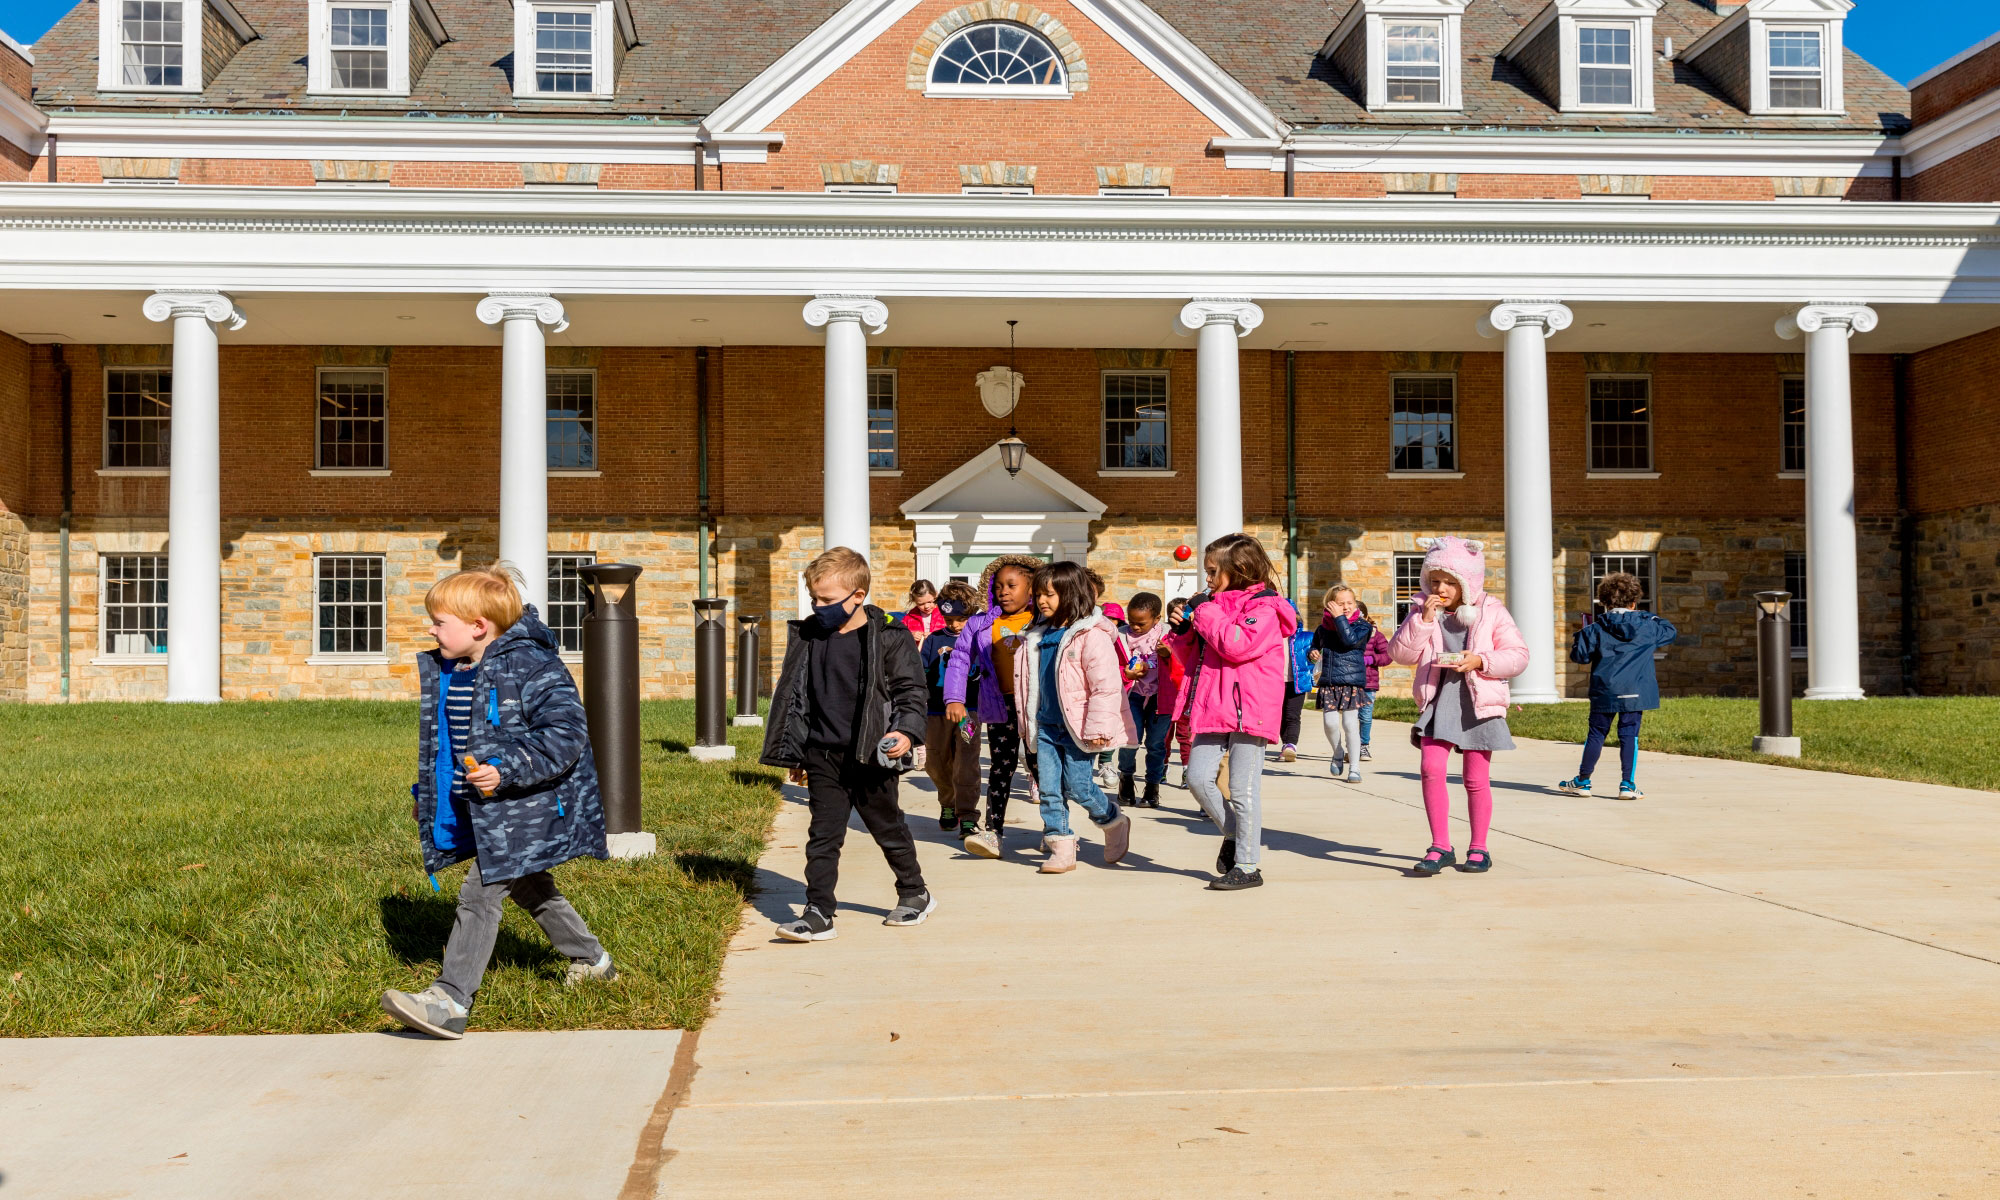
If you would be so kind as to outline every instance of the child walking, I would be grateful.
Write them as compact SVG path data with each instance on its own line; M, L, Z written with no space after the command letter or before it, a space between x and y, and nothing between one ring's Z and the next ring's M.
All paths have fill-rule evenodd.
M940 594L930 581L919 579L910 588L907 596L906 609L901 618L902 625L910 631L920 647L928 636L945 628L945 619L938 606Z
M948 832L958 830L960 808L977 813L979 785L978 718L972 714L957 722L947 719L943 688L944 675L958 638L975 608L975 595L969 584L954 580L946 585L936 604L945 627L928 635L920 646L920 658L930 695L925 737L926 757L925 769L938 791L940 828Z
M1138 738L1125 694L1124 665L1129 659L1129 643L1097 609L1088 574L1077 563L1061 562L1037 570L1033 580L1037 618L1013 661L1021 735L1036 744L1040 804L1050 856L1040 873L1065 873L1075 870L1078 841L1069 824L1068 803L1078 803L1104 832L1104 864L1115 865L1129 848L1130 819L1099 787L1092 772L1098 754L1134 745Z
M1635 801L1643 797L1636 784L1637 743L1643 712L1660 707L1654 653L1677 640L1677 628L1664 618L1635 607L1643 597L1642 584L1630 573L1613 573L1600 582L1597 599L1606 611L1573 636L1570 661L1591 666L1589 730L1576 777L1556 785L1564 793L1589 795L1591 779L1614 720L1620 743L1621 780L1618 799Z
M1143 591L1132 596L1124 609L1130 636L1131 657L1124 672L1133 722L1145 754L1145 784L1143 794L1138 794L1135 784L1139 748L1135 746L1119 751L1119 803L1145 808L1159 808L1159 789L1166 776L1169 736L1173 723L1170 707L1163 707L1162 692L1168 671L1162 660L1171 661L1160 646L1168 629L1162 620L1162 602L1158 595Z
M1319 702L1325 734L1332 749L1331 774L1350 783L1361 783L1361 710L1368 701L1365 657L1367 645L1376 634L1374 627L1359 611L1359 604L1351 588L1336 584L1323 595L1323 618L1312 639L1312 654L1320 669Z
M1373 716L1376 698L1380 689L1380 668L1390 663L1388 638L1376 627L1364 652L1364 663L1366 668L1365 701L1359 713L1359 729L1361 741L1360 760L1366 762L1372 759L1371 745ZM1366 604L1357 600L1356 608L1363 618L1372 619Z
M1515 748L1506 721L1510 680L1526 668L1529 654L1516 624L1502 603L1484 591L1483 544L1450 537L1419 540L1427 550L1422 575L1426 596L1390 641L1392 661L1415 667L1413 690L1420 712L1411 736L1421 753L1422 792L1431 831L1431 846L1412 873L1428 878L1457 863L1451 840L1447 777L1451 750L1459 750L1472 834L1462 871L1480 873L1493 866L1487 843L1492 817L1490 778L1492 753Z
M798 919L777 925L777 936L794 942L833 940L839 858L851 815L857 812L895 874L898 901L882 923L893 926L921 925L937 907L920 871L913 838L899 804L900 766L924 734L926 692L915 642L887 624L883 610L865 603L872 583L868 561L850 547L837 546L819 555L805 569L805 583L812 598L813 616L790 623L787 649L772 699L761 762L804 772L811 815L806 848L806 904Z
M1215 880L1207 885L1210 890L1231 891L1261 886L1261 778L1265 746L1278 739L1291 639L1298 625L1293 609L1273 585L1273 570L1267 552L1253 536L1233 532L1207 545L1203 559L1210 591L1192 597L1181 624L1168 639L1190 665L1178 712L1189 716L1195 744L1188 777L1195 796L1224 837ZM1217 783L1225 753L1229 757L1230 789L1226 798Z
M554 884L550 869L576 857L607 858L604 817L584 710L554 634L520 598L518 571L506 564L455 572L436 583L424 598L437 648L420 655L419 764L412 804L426 869L433 874L454 863L472 860L459 890L457 911L437 981L419 994L390 990L382 995L381 1008L408 1029L443 1039L462 1039L468 1015L494 951L504 899L528 911L569 964L565 984L618 978L610 956Z
M1297 743L1301 732L1303 708L1307 695L1314 690L1319 671L1317 656L1313 653L1314 631L1307 629L1301 620L1298 630L1292 635L1287 663L1286 689L1281 722L1281 762L1295 762L1297 758ZM1294 617L1298 617L1297 605L1291 605Z
M976 807L959 806L960 835L966 852L979 858L998 859L1003 855L1006 811L1023 748L1015 696L1013 660L1034 617L1032 609L1033 573L1043 565L1041 560L1025 555L1002 555L989 564L981 578L987 609L968 620L948 661L943 688L946 718L955 723L975 713L986 727L990 762L987 786L986 830L979 830ZM1029 775L1034 775L1033 746L1029 745ZM968 707L968 698L976 696L976 702ZM970 691L976 678L977 693Z
M1160 646L1162 673L1160 680L1159 708L1169 719L1173 742L1178 748L1181 770L1179 785L1184 790L1189 788L1188 768L1190 764L1193 738L1190 720L1181 710L1180 700L1185 687L1187 664L1175 650L1170 637L1163 637ZM1183 627L1187 605L1186 598L1178 598L1167 603L1165 622L1170 632Z

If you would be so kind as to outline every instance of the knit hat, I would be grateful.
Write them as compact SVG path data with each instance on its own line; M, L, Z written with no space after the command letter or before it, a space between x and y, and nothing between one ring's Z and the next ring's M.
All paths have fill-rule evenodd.
M1461 588L1463 603L1470 605L1478 603L1484 594L1485 565L1483 557L1484 543L1448 535L1434 539L1418 539L1417 545L1427 551L1423 564L1422 578L1427 581L1433 573L1442 574L1456 581Z
M937 603L937 610L947 618L953 618L970 616L972 612L972 606L964 601L954 597L943 597Z

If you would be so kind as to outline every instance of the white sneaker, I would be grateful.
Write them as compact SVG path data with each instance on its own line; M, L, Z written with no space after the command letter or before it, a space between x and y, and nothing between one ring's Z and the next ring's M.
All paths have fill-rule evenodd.
M572 961L567 970L564 982L566 987L590 980L615 981L619 976L607 949L595 963L588 963Z
M986 830L977 832L965 838L962 845L965 851L975 857L991 859L999 859L1002 855L1002 845L1000 837L996 831Z
M798 920L779 924L775 931L777 936L788 941L801 942L811 942L835 939L838 935L831 919L821 913L815 907L807 906Z

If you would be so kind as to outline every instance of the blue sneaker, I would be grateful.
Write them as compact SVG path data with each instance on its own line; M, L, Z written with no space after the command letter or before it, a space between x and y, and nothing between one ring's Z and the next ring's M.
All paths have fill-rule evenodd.
M1574 795L1590 795L1592 787L1590 779L1579 776L1554 785L1555 790L1562 793Z
M1617 798L1622 801L1634 801L1644 798L1644 793L1639 790L1633 780L1621 781Z

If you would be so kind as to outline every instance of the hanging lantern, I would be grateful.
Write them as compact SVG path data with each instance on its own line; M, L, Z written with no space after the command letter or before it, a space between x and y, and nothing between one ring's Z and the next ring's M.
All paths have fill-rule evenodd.
M1000 454L1002 464L1012 478L1017 476L1023 467L1027 453L1027 445L1010 431L1010 435L997 444Z

